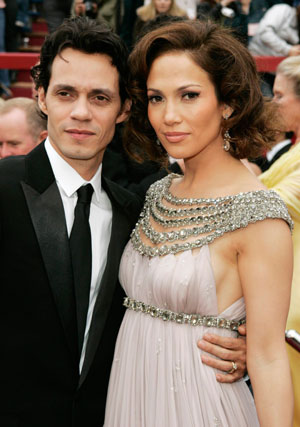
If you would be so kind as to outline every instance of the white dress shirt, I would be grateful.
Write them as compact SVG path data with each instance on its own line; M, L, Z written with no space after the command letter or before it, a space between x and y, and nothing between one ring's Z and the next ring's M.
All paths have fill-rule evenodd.
M112 220L112 209L110 200L101 185L101 177L102 163L99 167L93 178L89 181L84 180L53 148L48 138L45 143L45 147L56 181L62 200L65 214L68 237L70 235L74 220L74 212L77 201L77 190L83 185L90 183L93 187L94 191L91 202L89 221L91 231L92 247L92 265L90 294L85 333L79 367L81 373L84 360L88 338L94 307L99 290L100 284L107 261L107 253L111 234Z
M283 148L287 145L291 143L291 141L289 138L278 143L274 146L273 145L272 149L267 152L266 156L268 161L270 162L277 153Z

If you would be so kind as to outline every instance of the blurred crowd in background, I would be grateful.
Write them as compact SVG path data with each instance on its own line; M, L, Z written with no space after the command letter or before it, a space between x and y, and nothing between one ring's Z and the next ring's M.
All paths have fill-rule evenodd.
M238 38L249 47L250 51L255 55L288 56L300 54L299 35L299 21L300 17L299 0L288 0L284 2L280 0L144 0L113 0L98 0L94 1L82 0L0 0L0 52L17 52L20 46L28 43L27 35L31 30L32 19L38 14L46 20L49 33L53 32L65 18L71 15L85 15L93 19L106 22L118 33L125 42L130 50L140 35L149 30L154 20L159 21L164 20L166 16L200 20L211 19L227 27L231 27ZM1 97L10 97L10 84L15 78L15 73L0 69ZM264 90L266 95L271 95L274 81L274 75L265 75L265 85Z

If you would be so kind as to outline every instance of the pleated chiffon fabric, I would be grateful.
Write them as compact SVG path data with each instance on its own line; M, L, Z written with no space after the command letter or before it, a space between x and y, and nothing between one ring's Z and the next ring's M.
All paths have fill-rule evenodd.
M217 382L215 370L203 364L201 360L201 351L197 346L197 341L207 332L225 336L236 336L234 331L169 322L143 313L127 310L118 336L108 392L105 427L208 427L212 426L233 427L254 427L259 426L253 398L245 382L241 380L233 384L222 384ZM239 319L245 316L245 305L242 297L222 313L218 313L215 282L210 257L209 246L204 246L195 254L190 250L175 255L171 254L161 257L148 258L139 254L129 241L122 258L120 269L120 281L128 296L142 302L176 312L193 313Z

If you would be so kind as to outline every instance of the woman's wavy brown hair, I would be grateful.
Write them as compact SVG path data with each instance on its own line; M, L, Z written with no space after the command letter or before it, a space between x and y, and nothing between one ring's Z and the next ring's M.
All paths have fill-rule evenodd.
M217 98L220 102L230 106L234 112L227 121L222 121L222 132L229 128L231 139L231 146L230 153L237 158L255 158L266 148L270 147L276 138L277 132L274 128L273 123L277 123L275 105L263 98L260 88L259 79L254 60L246 48L232 36L229 30L210 22L190 21L184 21L165 25L145 35L137 44L129 58L130 76L129 90L132 100L132 106L131 113L125 128L125 147L129 154L139 161L149 159L165 163L167 154L156 143L156 135L148 119L147 110L148 105L146 84L151 65L155 59L164 54L173 51L186 53L204 70L208 73L215 88Z

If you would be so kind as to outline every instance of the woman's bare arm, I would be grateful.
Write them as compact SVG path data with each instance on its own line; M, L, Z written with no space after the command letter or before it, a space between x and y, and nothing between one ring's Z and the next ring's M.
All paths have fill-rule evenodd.
M246 305L247 321L247 366L254 392L255 400L261 427L287 427L292 426L293 410L293 396L289 365L286 350L284 333L289 306L292 275L292 242L290 232L287 225L281 220L266 220L249 226L244 230L243 239L238 257L238 266Z

